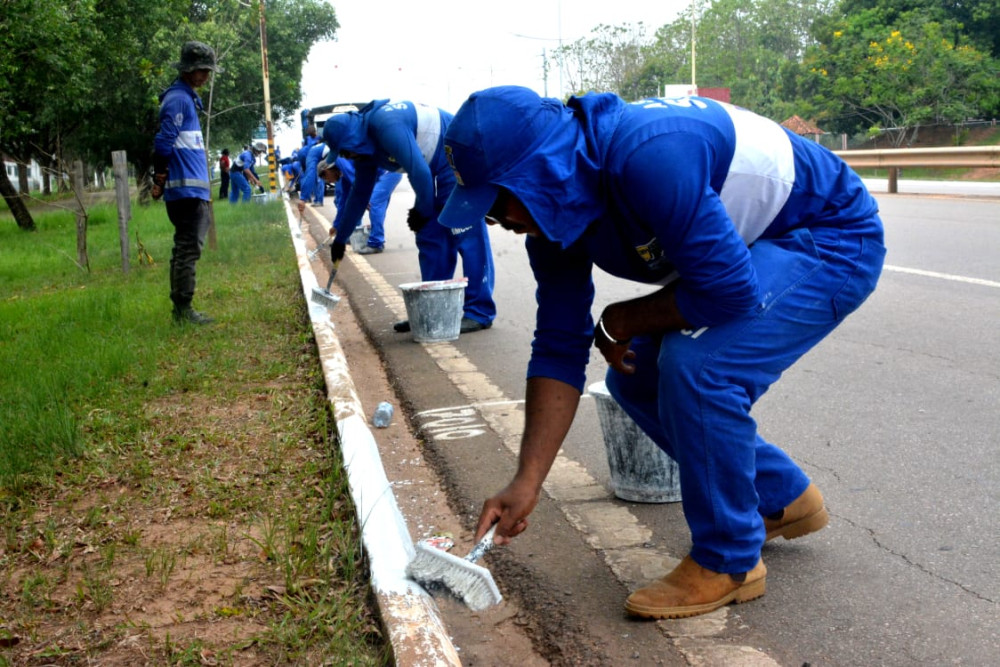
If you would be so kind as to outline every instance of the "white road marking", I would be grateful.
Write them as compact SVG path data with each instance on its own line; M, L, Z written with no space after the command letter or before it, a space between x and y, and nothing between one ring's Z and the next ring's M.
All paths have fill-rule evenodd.
M890 265L884 265L884 270L915 275L984 286L996 288L1000 288L1000 282L993 281L982 279L943 273Z

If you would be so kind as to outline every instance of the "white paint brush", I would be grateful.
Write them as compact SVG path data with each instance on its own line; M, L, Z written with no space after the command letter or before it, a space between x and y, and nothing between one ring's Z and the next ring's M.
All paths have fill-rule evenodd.
M407 567L407 573L414 580L422 584L443 584L452 594L461 599L474 611L480 611L498 603L503 599L488 569L474 563L496 544L493 539L496 527L495 523L468 555L464 558L457 557L422 541L415 544L416 555Z

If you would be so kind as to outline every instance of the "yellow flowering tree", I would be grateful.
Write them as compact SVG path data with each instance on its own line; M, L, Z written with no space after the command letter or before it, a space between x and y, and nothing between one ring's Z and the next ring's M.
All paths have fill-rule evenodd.
M1000 91L997 74L997 61L969 45L956 45L948 36L954 32L914 14L902 15L897 26L884 25L879 10L867 10L836 21L821 44L807 51L803 69L806 90L811 91L813 104L825 114L828 128L854 132L865 129L871 134L887 133L897 147L912 141L922 124L958 122L995 108Z

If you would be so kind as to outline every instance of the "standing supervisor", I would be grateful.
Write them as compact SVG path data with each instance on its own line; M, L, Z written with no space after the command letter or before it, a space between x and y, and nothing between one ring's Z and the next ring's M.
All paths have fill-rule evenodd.
M407 101L374 100L357 112L337 114L327 119L323 127L323 138L330 149L327 161L339 155L354 160L355 182L331 250L334 262L342 258L348 241L370 201L380 167L391 172L402 171L406 173L415 195L415 203L408 213L407 224L416 235L421 277L423 281L446 280L454 277L458 256L462 258L463 271L468 280L466 288L460 332L467 333L488 329L496 316L496 307L492 295L494 283L494 267L486 226L482 216L468 218L448 229L437 223L437 216L455 185L454 177L443 152L443 136L453 115L445 111ZM397 332L410 331L410 323L404 320L393 325Z
M764 594L766 573L760 550L766 540L799 537L823 528L829 520L821 493L789 455L764 439L750 413L753 405L781 373L826 336L875 289L884 258L883 231L876 204L854 172L830 152L749 111L703 98L650 99L630 104L611 94L590 94L561 103L520 87L498 87L474 94L461 106L444 140L458 183L439 220L453 227L480 216L526 237L526 246L537 283L537 323L528 370L524 429L517 471L510 484L484 503L476 534L481 536L496 521L501 544L522 532L539 498L542 484L574 418L592 342L609 363L606 381L610 392L641 428L679 464L683 510L693 538L691 551L672 572L627 597L625 610L639 617L672 618L703 614L731 602L746 602ZM591 273L594 265L616 276L663 287L647 296L606 305L595 324L591 314L595 293Z
M198 115L203 103L195 90L206 84L212 72L219 72L213 49L204 43L191 40L182 46L180 62L174 64L180 75L160 97L159 129L154 141L154 173L151 194L155 200L163 196L168 216L175 229L174 240L170 264L170 297L173 303L173 319L177 323L208 324L214 320L192 308L196 284L196 264L200 257L210 222L209 207L211 196L207 157Z

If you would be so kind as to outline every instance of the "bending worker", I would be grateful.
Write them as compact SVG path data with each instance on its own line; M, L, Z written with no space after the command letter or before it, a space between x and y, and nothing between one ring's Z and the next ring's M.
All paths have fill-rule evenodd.
M402 178L402 173L390 172L380 168L370 200L368 211L371 227L366 247L357 252L362 255L377 254L384 252L384 221L392 193ZM335 230L340 228L355 178L355 170L351 161L346 158L336 158L333 166L325 161L321 162L319 174L322 181L335 185L334 203L337 211L331 227Z
M229 196L230 203L237 203L241 198L245 202L250 200L252 195L251 183L263 193L263 189L255 170L256 156L266 152L267 148L263 142L256 142L242 152L241 152L233 162L230 174L231 180L231 188Z
M337 114L327 119L323 127L323 139L330 148L330 156L342 156L354 160L355 182L331 250L334 261L343 256L346 244L369 202L377 177L378 168L406 173L415 194L415 204L408 214L407 223L415 234L422 281L446 280L453 278L459 254L468 283L465 291L464 312L460 332L467 333L490 328L497 312L492 296L494 277L493 259L483 216L470 217L448 229L437 223L437 216L456 183L442 148L444 134L452 117L449 112L406 101L375 100L357 112ZM410 331L409 321L395 323L394 329L399 332Z
M766 540L800 537L823 528L829 519L819 490L785 452L764 439L751 415L751 407L780 375L859 306L875 288L886 253L877 205L855 173L834 154L749 111L703 98L649 99L630 104L611 94L590 94L561 103L520 87L499 87L473 94L462 106L447 131L445 145L459 184L439 217L444 226L460 226L476 216L527 237L526 246L537 284L537 321L528 370L524 427L517 471L510 484L483 503L476 537L496 522L500 544L524 531L550 468L572 422L584 382L591 343L599 349L609 366L605 380L612 395L652 440L678 463L684 514L691 531L692 550L671 573L628 596L625 610L639 617L676 618L706 613L731 602L744 602L764 595L766 573L760 550ZM646 296L606 305L595 323L591 314L595 291L591 273L594 265L618 277L662 287Z

